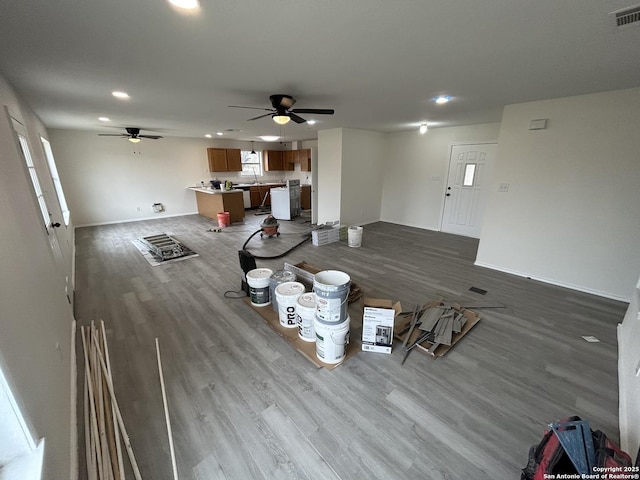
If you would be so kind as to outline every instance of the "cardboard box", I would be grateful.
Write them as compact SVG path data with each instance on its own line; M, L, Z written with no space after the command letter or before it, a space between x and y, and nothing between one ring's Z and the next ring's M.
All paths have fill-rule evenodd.
M347 239L347 226L343 225L335 225L331 226L326 226L312 231L312 244L315 246L320 246L336 242Z
M402 310L399 302L392 304L392 300L369 298L365 298L363 302L362 339L362 351L375 352L390 354L392 349L394 326L396 318Z
M452 348L480 321L480 317L476 312L464 308L458 304L454 303L447 303L447 305L451 305L453 309L462 314L466 320L465 324L460 332L452 334L452 340L451 345L440 344L432 353L430 350L433 345L431 342L423 341L414 348L424 354L437 358L443 356ZM396 340L403 342L405 337L408 333L412 316L408 315L406 316L398 316L396 319L394 336ZM410 344L419 338L422 331L417 328L415 328L407 343ZM424 307L435 307L445 305L444 301L436 300L425 304Z

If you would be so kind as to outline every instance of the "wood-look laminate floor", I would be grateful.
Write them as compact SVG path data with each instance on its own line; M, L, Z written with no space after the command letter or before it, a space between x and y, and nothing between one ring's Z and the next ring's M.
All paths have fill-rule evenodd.
M472 479L515 479L526 462L529 445L538 442L547 423L575 413L617 440L617 363L616 324L623 319L625 304L473 266L478 240L380 222L365 226L362 248L350 248L343 242L315 248L309 242L280 260L257 260L258 265L280 270L284 260L294 264L303 260L321 267L347 271L367 295L400 300L406 310L438 295L470 305L505 305L499 309L481 309L482 321L445 357L434 360L414 351L403 366L401 348L389 355L360 352L333 371L316 368L266 325L261 317L241 300L223 297L224 291L240 289L239 248L265 217L248 214L244 224L236 224L220 233L206 231L217 224L197 215L77 229L76 316L80 326L102 318L106 323L117 395L143 478L157 480L172 479L170 458L156 362L154 338L159 337L180 479ZM150 266L131 242L136 238L159 233L170 233L197 252L199 257L156 267ZM281 238L252 238L247 248L257 255L279 254L299 241L310 225L301 221L281 222ZM359 335L360 308L352 305L355 335ZM588 344L581 335L595 335L601 342ZM469 292L471 285L488 291L484 296Z

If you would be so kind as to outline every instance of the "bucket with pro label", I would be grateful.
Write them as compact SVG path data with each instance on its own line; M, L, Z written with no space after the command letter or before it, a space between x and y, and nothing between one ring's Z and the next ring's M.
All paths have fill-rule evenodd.
M319 319L326 322L339 323L343 322L347 316L347 300L350 289L350 279L349 275L343 272L335 270L328 270L317 273L314 278L313 287L316 297L316 314Z
M286 282L279 285L275 289L275 294L278 304L278 310L280 325L286 328L297 328L296 306L298 297L304 293L305 293L305 286L299 282Z
M296 281L296 276L294 272L287 271L283 270L280 270L273 273L270 280L270 296L274 312L278 313L278 307L277 300L275 294L275 288L279 285L286 282L291 282Z
M298 335L303 341L310 342L315 342L316 340L314 324L316 312L316 299L314 293L304 293L297 298L296 312L298 329Z
M257 269L253 269L246 273L247 284L249 285L249 291L251 303L253 306L260 307L266 306L270 304L270 292L269 290L270 278L273 273L272 269L264 268L259 268Z
M322 320L316 316L314 324L316 339L316 355L322 362L330 364L337 364L344 360L346 353L347 345L349 341L350 318L347 314L346 319L340 323L329 323Z

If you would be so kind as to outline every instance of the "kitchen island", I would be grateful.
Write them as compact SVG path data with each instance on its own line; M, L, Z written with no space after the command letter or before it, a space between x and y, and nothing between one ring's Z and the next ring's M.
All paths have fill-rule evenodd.
M230 223L243 222L244 218L244 212L243 191L239 189L225 190L221 190L198 187L189 187L186 189L195 191L198 210L200 215L217 220L217 213L230 212Z

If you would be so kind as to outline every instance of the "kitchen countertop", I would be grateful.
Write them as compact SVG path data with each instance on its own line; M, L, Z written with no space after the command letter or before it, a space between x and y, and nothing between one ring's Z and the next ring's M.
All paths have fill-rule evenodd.
M237 193L235 192L241 193L244 191L240 189L225 190L197 187L187 187L187 189L198 192L209 194L214 194L214 195L218 194Z
M239 187L244 188L254 186L266 186L283 185L287 183L285 182L262 182L258 183L250 183L238 184L234 184L234 187Z

